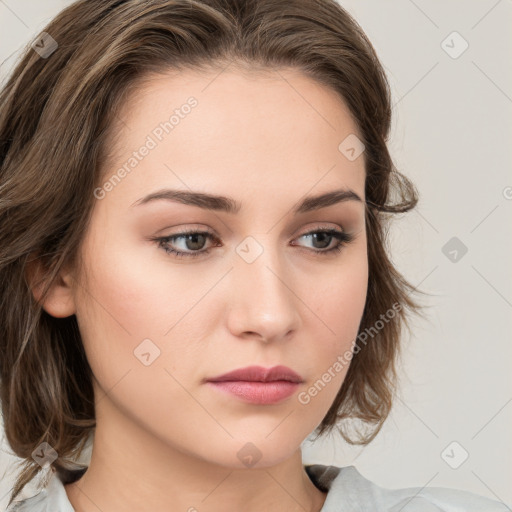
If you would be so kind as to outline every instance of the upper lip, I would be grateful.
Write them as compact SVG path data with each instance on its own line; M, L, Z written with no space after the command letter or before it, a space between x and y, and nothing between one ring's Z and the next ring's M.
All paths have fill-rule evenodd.
M255 381L259 382L282 381L286 381L299 383L303 381L302 377L291 369L285 366L280 365L270 368L266 368L259 366L251 366L234 370L225 374L211 378L206 380L212 382L231 381Z

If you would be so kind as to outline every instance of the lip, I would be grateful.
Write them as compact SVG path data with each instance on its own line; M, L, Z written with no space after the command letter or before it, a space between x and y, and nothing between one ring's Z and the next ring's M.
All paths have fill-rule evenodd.
M260 366L251 366L234 370L225 374L211 378L205 379L209 382L244 381L249 382L264 382L285 381L293 383L302 383L303 381L302 377L286 366L279 365L268 369Z
M206 380L207 384L222 392L233 395L246 402L254 404L265 405L276 404L289 397L296 391L300 384L304 381L302 377L288 367L279 365L268 369L258 366L252 366L235 370L219 376Z

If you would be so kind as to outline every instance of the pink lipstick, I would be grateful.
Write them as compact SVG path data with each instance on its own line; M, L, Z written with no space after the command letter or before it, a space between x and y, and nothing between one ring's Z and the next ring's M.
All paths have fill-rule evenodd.
M252 366L235 370L219 376L206 379L206 382L220 391L231 394L249 403L264 405L276 404L288 397L292 395L303 381L302 377L286 366L279 365L268 369L258 366Z

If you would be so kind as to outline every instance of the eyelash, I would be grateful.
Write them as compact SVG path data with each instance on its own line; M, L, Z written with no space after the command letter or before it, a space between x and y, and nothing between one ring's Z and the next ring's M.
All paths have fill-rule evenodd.
M208 231L192 230L180 232L169 236L151 238L152 241L158 242L158 245L168 254L172 254L177 258L194 258L209 253L211 248L199 251L195 251L191 253L180 251L170 248L167 244L171 241L191 235L205 235L210 239L218 242L218 238ZM354 240L354 235L330 228L321 228L302 234L299 238L319 233L326 233L338 240L337 245L327 250L309 249L316 255L329 255L340 252L344 247Z

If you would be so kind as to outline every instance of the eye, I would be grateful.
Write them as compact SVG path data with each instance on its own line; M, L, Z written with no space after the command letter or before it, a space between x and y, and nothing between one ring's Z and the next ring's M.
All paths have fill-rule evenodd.
M349 244L354 239L354 235L332 228L320 228L302 235L298 238L310 238L314 244L318 244L321 248L313 248L313 252L319 254L323 254L335 252L340 252L344 246ZM331 246L333 241L336 243L333 246L327 249L325 248Z
M204 249L204 245L208 240L214 241L217 246L220 244L220 240L212 233L208 231L192 230L181 232L164 237L151 238L168 254L172 254L177 258L193 258L209 253L211 248ZM321 228L308 232L297 238L310 238L314 244L318 244L321 248L316 248L310 249L310 252L321 255L329 254L341 251L344 246L348 244L354 239L354 235L332 228ZM177 249L172 245L176 245L179 241L182 247ZM334 240L335 244L331 245Z
M172 254L178 258L187 257L197 257L203 254L209 254L210 249L201 250L207 240L213 240L216 242L220 242L213 234L207 231L192 230L190 231L185 231L165 237L161 237L153 239L168 254ZM181 244L184 249L191 252L186 252L182 250L173 248L170 243L174 243L179 240L181 240Z

